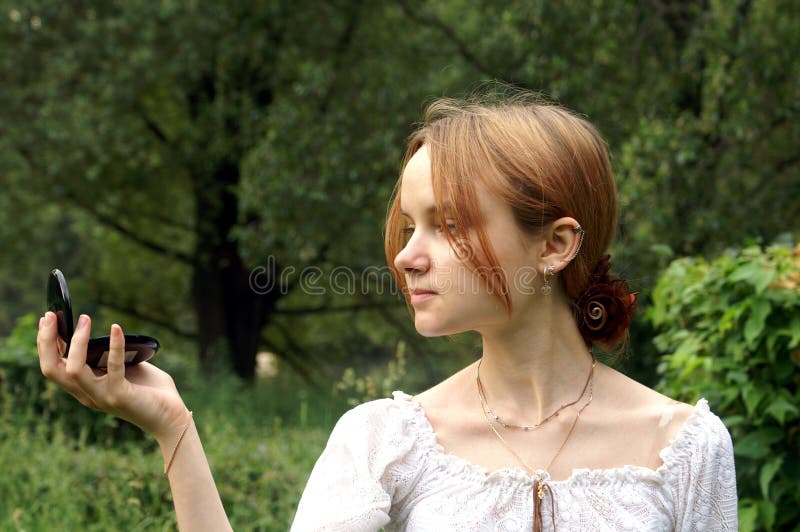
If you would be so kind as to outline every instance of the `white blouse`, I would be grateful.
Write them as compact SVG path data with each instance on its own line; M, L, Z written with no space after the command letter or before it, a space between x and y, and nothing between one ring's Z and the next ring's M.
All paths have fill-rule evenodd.
M443 451L421 406L403 392L394 392L394 398L368 402L349 411L340 418L311 474L301 500L292 527L292 532L321 531L437 531L531 531L533 524L533 478L520 469L506 468L488 473L484 468ZM701 398L668 447L659 451L663 464L657 469L629 465L608 469L574 469L569 479L547 482L554 494L556 530L643 530L712 531L737 529L737 495L732 443L728 431L719 418L711 412L706 400ZM542 508L543 530L552 530L554 517L547 497Z

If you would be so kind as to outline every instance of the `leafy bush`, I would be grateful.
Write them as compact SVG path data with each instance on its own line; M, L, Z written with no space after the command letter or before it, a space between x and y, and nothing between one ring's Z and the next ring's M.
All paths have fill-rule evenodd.
M10 336L0 340L0 472L0 493L5 494L0 503L0 530L175 530L175 520L168 483L162 472L161 455L154 441L136 428L113 417L87 409L40 374L35 342L35 316L22 316ZM405 373L404 342L399 342L395 358L383 377L353 377L351 384L340 383L338 396L331 397L331 388L314 388L289 372L280 372L277 377L248 384L226 373L210 377L175 366L178 356L163 356L155 363L168 366L187 404L192 408L224 505L235 530L281 531L288 529L309 474L326 441L331 427L347 408L351 394L368 401L380 393L389 393Z
M22 317L9 337L0 339L0 472L0 530L175 530L175 520L168 483L161 470L162 458L155 442L136 427L105 414L89 410L41 375L36 350L36 318L31 315ZM346 408L345 399L331 400L329 390L317 390L290 373L281 372L277 378L248 384L228 374L209 377L190 370L175 353L155 361L174 376L187 404L192 408L225 508L235 530L287 531L310 470L323 448L331 427Z
M31 428L10 424L0 425L0 500L0 530L175 530L175 520L168 482L162 471L161 455L154 445L140 445L130 441L110 446L80 442L64 434L59 425L40 424ZM318 429L276 429L267 425L259 431L248 431L246 436L228 419L214 415L202 415L197 421L224 505L235 530L283 531L288 529L308 475L326 440L327 431Z
M658 388L666 394L690 402L701 396L706 397L732 433L737 471L740 528L744 531L788 529L800 520L800 397L800 250L800 246L793 251L783 247L760 248L751 247L709 262L698 257L675 260L661 276L654 293L654 303L648 313L649 319L661 332L654 340L662 355L659 371L662 378Z
M339 396L347 396L347 404L352 407L364 402L391 396L392 392L398 389L398 384L403 382L406 372L405 342L401 340L397 345L394 358L381 371L382 375L375 378L371 375L359 376L354 368L349 367L344 370L341 380L334 384L334 395ZM375 384L380 383L379 387Z
M0 418L6 422L13 420L16 425L23 423L29 426L44 426L57 420L65 435L87 442L108 442L125 440L142 441L141 431L111 416L89 410L54 384L43 377L40 371L36 345L37 319L32 313L18 319L15 327L9 336L0 340Z

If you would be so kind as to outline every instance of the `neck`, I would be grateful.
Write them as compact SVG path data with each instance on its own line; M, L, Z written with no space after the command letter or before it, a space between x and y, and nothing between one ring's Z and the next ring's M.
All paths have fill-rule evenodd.
M547 308L522 312L527 318L516 318L501 328L481 331L483 339L483 360L480 367L480 378L488 401L494 411L512 423L525 424L536 424L564 404L574 401L584 387L591 369L592 357L579 333L567 304L554 298Z

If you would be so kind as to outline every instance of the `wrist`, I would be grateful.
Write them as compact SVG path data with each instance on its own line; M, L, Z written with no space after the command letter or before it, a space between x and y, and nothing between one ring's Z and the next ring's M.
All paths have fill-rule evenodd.
M192 413L185 405L181 405L181 409L176 413L169 416L169 420L157 431L151 432L163 452L167 452L175 445L182 432L185 432L187 426L193 424L193 418Z
M167 451L168 447L162 446L162 451L164 458L164 474L168 475L171 466L182 442L187 434L193 427L193 415L192 411L188 411L188 419L178 436L173 446L171 451Z

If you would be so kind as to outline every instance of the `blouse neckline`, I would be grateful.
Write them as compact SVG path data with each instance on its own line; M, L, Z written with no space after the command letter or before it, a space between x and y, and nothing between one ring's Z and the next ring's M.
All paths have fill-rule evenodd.
M561 480L548 480L548 484L555 486L588 486L601 487L605 485L634 481L649 481L661 484L670 475L673 464L679 461L681 456L690 452L694 434L704 431L702 416L710 411L707 400L702 398L697 401L692 412L669 443L658 452L662 463L656 470L645 466L627 465L610 468L574 468L569 477ZM410 421L414 428L416 437L424 454L438 466L452 474L459 474L465 476L478 483L487 484L525 484L531 486L539 477L535 475L531 476L524 469L513 467L505 467L490 471L486 468L457 455L448 453L439 442L436 434L420 403L400 390L393 392L394 402L411 408Z

